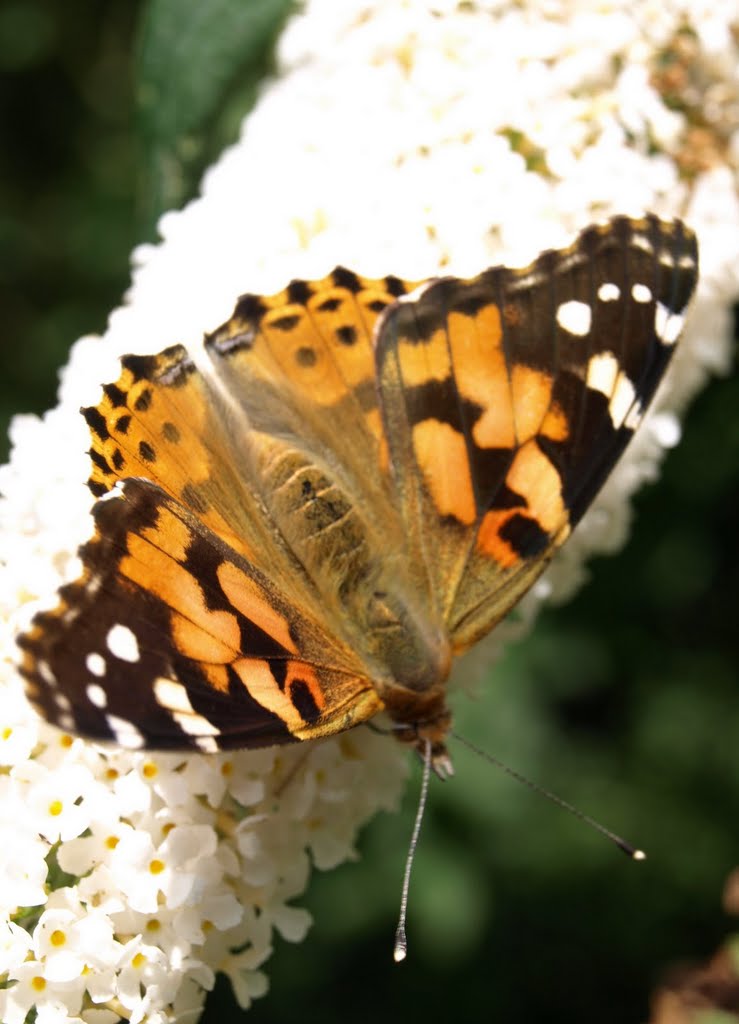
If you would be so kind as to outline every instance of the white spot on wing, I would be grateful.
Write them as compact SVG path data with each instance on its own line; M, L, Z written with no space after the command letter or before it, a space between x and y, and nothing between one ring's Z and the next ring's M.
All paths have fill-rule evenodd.
M587 386L603 394L609 401L609 414L614 427L619 428L625 423L636 397L635 386L621 368L618 361L613 353L607 352L594 355L588 363Z
M637 234L632 235L631 243L634 248L640 249L650 254L654 252L653 246L649 239L645 236Z
M107 706L107 695L103 687L93 682L86 687L86 694L90 702L96 707L102 709Z
M592 314L589 304L576 300L570 300L559 305L556 314L557 322L563 329L576 336L586 336L590 330L592 319Z
M632 298L638 303L648 303L652 301L652 292L647 286L641 283L637 283L632 286L631 292Z
M40 676L46 684L52 687L56 686L57 682L56 678L49 665L45 660L37 660L37 669Z
M681 333L685 317L681 314L672 312L669 308L662 303L658 301L655 312L655 331L659 339L666 345L673 345L677 340Z
M199 736L195 738L195 742L200 751L207 753L216 753L220 749L215 739L211 736Z
M615 389L609 403L609 411L614 427L618 428L624 423L636 397L635 387L629 378L622 371L618 376Z
M599 286L597 294L599 301L606 302L617 301L620 297L621 293L620 289L615 283L609 282L605 282Z
M638 427L643 417L644 410L640 401L634 404L630 410L624 422L625 427L633 431Z
M210 752L219 749L211 737L217 736L220 730L193 709L185 687L181 684L169 679L161 677L155 680L153 687L156 699L160 706L169 712L185 733L196 738L196 742L200 749ZM212 748L206 743L209 738L213 744Z
M116 742L121 746L128 749L139 749L145 745L145 740L141 732L130 722L117 716L111 714L106 716L106 722L113 733Z
M53 698L58 708L66 712L70 711L72 706L70 700L62 692L57 690L53 694Z
M75 727L75 723L73 717L67 713L59 714L56 724L61 728L67 731L73 731Z
M182 684L160 676L153 682L153 691L158 704L169 712L179 712L194 713L185 688Z
M193 711L190 714L177 712L173 713L173 717L179 726L189 735L202 739L219 735L220 730L205 718Z
M133 663L138 662L140 658L139 646L135 635L130 628L121 624L115 624L108 632L106 639L106 644L110 652L116 657L122 660Z
M107 666L104 658L98 653L93 652L87 655L86 660L86 667L90 674L98 677L102 677L105 675Z
M608 397L612 394L619 369L619 365L615 356L610 351L596 355L591 358L588 364L586 383L588 387L601 393Z

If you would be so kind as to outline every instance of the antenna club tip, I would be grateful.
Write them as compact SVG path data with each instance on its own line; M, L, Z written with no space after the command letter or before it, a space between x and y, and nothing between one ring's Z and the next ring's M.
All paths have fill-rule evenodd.
M643 850L637 849L632 852L632 859L636 861L644 861L648 858L646 854Z
M393 958L396 963L401 963L406 959L407 951L405 944L396 944L393 954Z

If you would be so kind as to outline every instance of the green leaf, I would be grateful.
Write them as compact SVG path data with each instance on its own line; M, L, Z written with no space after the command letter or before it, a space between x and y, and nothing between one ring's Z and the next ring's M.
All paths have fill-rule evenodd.
M150 235L157 217L166 209L180 205L192 196L203 170L226 144L235 140L240 121L254 103L259 82L272 69L273 47L283 24L293 8L293 0L202 0L196 4L183 0L148 0L141 20L137 50L137 99L139 136L142 149L142 179L139 184L142 230Z

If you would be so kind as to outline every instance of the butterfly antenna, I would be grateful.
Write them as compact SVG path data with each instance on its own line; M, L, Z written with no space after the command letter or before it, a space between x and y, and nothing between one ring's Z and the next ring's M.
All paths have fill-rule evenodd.
M423 770L420 794L415 820L406 860L401 895L399 920L396 932L393 956L396 963L400 963L406 958L407 952L406 923L410 877L426 804L431 770L431 741L426 738L423 753Z
M449 732L452 737L468 749L495 766L517 781L555 804L592 828L613 843L623 852L633 860L642 861L646 859L645 852L635 847L622 838L570 804L562 798L524 776L457 733Z

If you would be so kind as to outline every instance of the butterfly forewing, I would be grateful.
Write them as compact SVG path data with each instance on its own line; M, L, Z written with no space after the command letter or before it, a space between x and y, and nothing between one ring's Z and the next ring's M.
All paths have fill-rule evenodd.
M185 509L148 480L130 479L94 507L96 534L80 551L85 569L84 577L62 589L60 608L38 615L30 631L20 638L29 695L44 717L92 738L114 740L129 747L214 749L263 746L337 731L374 714L381 707L377 695L350 652L344 651L313 619L282 599L270 581Z
M666 224L651 216L641 220L616 219L606 226L588 228L569 250L545 253L525 269L492 268L471 281L442 280L428 284L413 302L400 302L385 315L377 344L378 384L397 493L414 557L423 562L457 650L463 650L490 630L530 586L587 508L632 435L670 358L680 320L697 276L697 252L694 236L679 223Z

